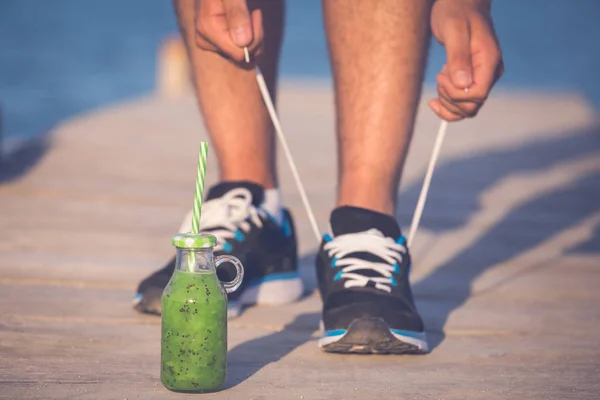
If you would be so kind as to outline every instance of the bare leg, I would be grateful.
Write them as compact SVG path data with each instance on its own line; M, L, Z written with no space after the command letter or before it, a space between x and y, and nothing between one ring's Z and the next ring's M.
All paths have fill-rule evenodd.
M196 92L203 117L219 162L221 180L245 180L254 182L271 189L277 185L275 169L274 140L270 121L255 80L255 75L252 69L243 69L215 53L202 50L195 45L195 34L194 21L195 11L194 0L174 0L179 25L188 49L192 65ZM260 8L263 13L265 36L263 53L260 58L260 66L272 94L276 93L277 63L282 39L284 6L283 1L271 0L249 0L248 5L251 9Z
M429 19L431 2L426 0L323 0L327 34L334 77L337 115L337 132L339 151L339 175L338 205L348 205L366 208L393 215L399 181L412 133L421 87L429 37Z

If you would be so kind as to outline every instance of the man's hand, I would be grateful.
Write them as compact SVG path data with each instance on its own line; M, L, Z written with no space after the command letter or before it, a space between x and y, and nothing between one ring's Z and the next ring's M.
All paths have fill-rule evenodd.
M440 43L445 47L447 56L447 63L436 77L438 98L431 100L429 105L437 115L448 121L456 121L469 117L474 117L486 99L493 86L503 73L504 69L501 52L493 27L490 15L490 6L491 0L437 0L433 6L431 17L431 25L433 34Z
M260 10L255 10L250 14L246 0L196 0L196 44L202 49L219 53L235 61L240 62L244 61L244 47L248 47L250 53L256 55L260 50L263 38L262 16Z

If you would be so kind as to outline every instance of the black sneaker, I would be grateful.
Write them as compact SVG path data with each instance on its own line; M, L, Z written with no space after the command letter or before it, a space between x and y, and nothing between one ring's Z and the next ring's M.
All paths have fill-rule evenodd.
M238 316L244 306L259 304L277 305L290 303L299 299L303 293L303 285L297 270L297 252L294 226L290 213L283 209L283 224L279 224L261 206L264 196L264 188L249 182L225 182L212 187L203 206L201 225L203 233L210 233L218 239L214 255L231 254L240 259L244 267L244 279L239 289L228 295L228 317ZM140 283L134 302L134 308L140 312L158 314L162 313L160 297L174 270L175 261L173 258L165 267L149 276ZM227 282L231 273L225 265L218 270L219 277Z
M357 353L404 354L428 352L423 323L416 309L409 283L410 257L396 220L390 216L362 208L343 206L334 210L331 215L331 226L333 235L325 235L317 259L317 274L321 296L323 300L322 335L318 345L328 352Z

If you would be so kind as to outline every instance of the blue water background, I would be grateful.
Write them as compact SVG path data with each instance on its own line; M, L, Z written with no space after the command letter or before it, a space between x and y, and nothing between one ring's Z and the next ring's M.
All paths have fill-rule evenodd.
M4 136L31 136L44 131L56 123L72 115L113 102L136 97L150 92L154 89L157 46L165 36L177 33L170 0L0 0L0 100L4 109ZM581 92L596 106L600 106L600 0L495 0L493 11L496 27L504 51L506 74L498 87L509 88L514 87L547 90L560 89ZM287 28L280 70L284 78L330 78L323 28L320 0L288 0ZM443 49L433 45L426 81L431 83L445 60Z

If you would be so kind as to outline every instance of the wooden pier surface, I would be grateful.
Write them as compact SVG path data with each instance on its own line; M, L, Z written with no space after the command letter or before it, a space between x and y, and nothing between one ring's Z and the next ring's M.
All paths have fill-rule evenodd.
M229 325L229 376L226 390L202 398L233 399L600 399L600 126L597 115L581 97L565 93L497 92L476 120L451 125L434 178L420 231L413 247L415 292L433 350L427 356L339 356L321 353L313 340L318 327L320 302L316 293L291 306L251 309ZM0 399L170 399L193 397L168 392L159 382L159 318L139 315L132 310L131 301L137 282L172 256L170 240L191 204L198 142L207 137L192 98L149 97L91 112L64 122L44 139L30 144L5 159L0 168ZM336 172L332 99L328 85L318 82L295 82L283 86L280 101L281 116L322 231L328 228L327 217L333 204ZM399 198L398 217L407 231L439 122L423 106ZM314 288L313 256L316 246L284 158L279 164L284 201L293 211L298 224L303 277ZM208 181L216 180L216 160L210 156Z

